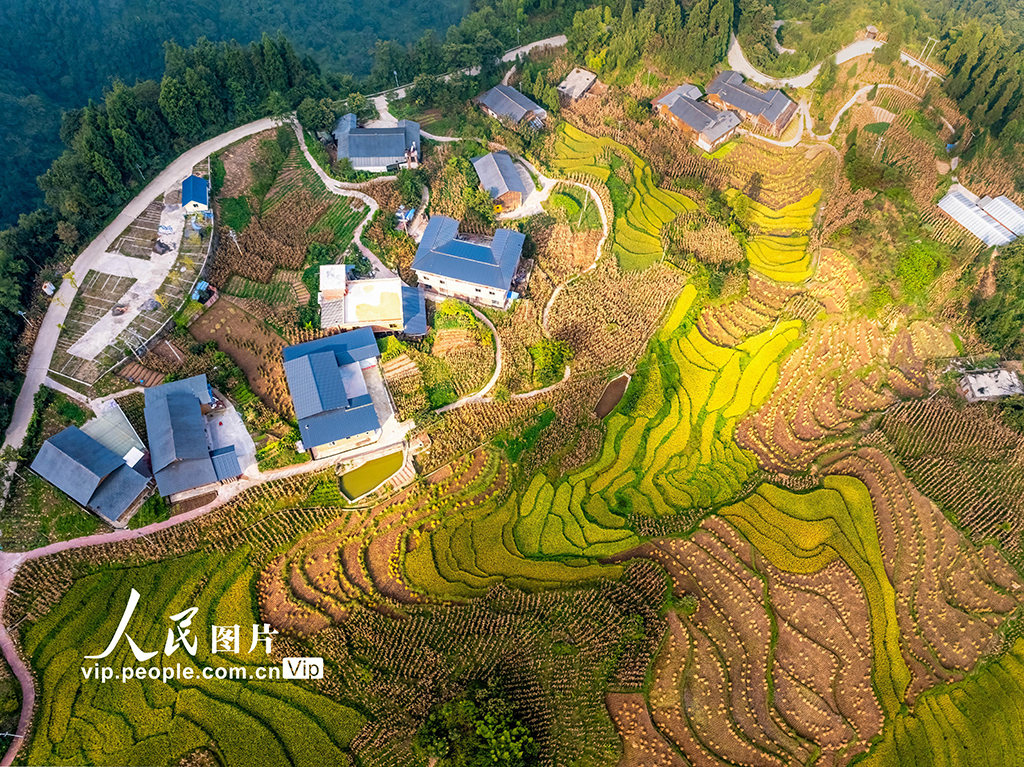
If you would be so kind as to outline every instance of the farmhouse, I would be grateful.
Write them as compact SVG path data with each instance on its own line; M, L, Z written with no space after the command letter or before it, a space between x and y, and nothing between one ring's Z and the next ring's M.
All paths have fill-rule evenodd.
M516 125L527 123L538 129L542 129L547 115L545 110L520 92L509 86L499 84L477 98L477 102L486 114L498 120Z
M146 389L144 415L150 442L151 464L160 494L166 497L238 477L241 473L234 445L214 449L207 431L206 415L214 409L214 397L204 374Z
M742 74L731 70L726 70L715 77L707 86L707 102L720 109L734 110L744 119L775 136L782 134L796 113L797 105L780 90L774 89L763 92L745 84Z
M968 402L994 400L1009 396L1024 394L1024 389L1018 376L1015 372L1002 368L991 370L966 372L961 378L960 387Z
M355 330L284 348L283 355L286 376L303 444L316 459L332 456L354 448L374 443L382 437L382 424L392 416L390 400L377 363L379 352L372 330L366 326Z
M406 286L399 277L361 280L347 280L345 265L331 265L320 266L320 291L318 298L321 308L321 325L323 329L340 328L345 330L368 326L374 333L396 333L417 338L427 335L427 326L423 289Z
M690 84L685 84L670 91L654 101L654 106L660 116L670 124L681 130L699 147L707 152L711 152L733 137L741 122L737 114L729 110L720 110L699 100L702 96L699 88Z
M581 98L587 93L597 80L597 75L592 72L579 68L574 68L566 78L558 85L556 90L561 96L571 101L575 101Z
M334 133L337 149L337 158L349 158L354 169L370 172L381 172L403 164L409 167L417 167L421 154L419 123L408 120L401 120L396 127L358 128L355 114L349 113L340 118Z
M448 217L434 216L429 221L417 250L412 266L422 284L439 294L506 309L514 297L510 289L520 261L525 235L514 230L498 229L492 240L476 242L459 238L458 222Z
M979 198L964 187L956 184L938 203L938 207L988 246L996 246L1008 244L1024 233L1024 211L1005 196L994 198Z
M209 211L209 184L207 180L195 175L191 175L182 182L182 208L185 213L196 213Z
M119 456L76 427L71 426L45 441L31 466L32 471L55 486L79 504L93 512L109 523L116 524L121 517L136 510L148 493L149 479Z
M483 187L503 211L512 211L520 206L527 193L519 174L510 156L504 152L493 152L471 160Z

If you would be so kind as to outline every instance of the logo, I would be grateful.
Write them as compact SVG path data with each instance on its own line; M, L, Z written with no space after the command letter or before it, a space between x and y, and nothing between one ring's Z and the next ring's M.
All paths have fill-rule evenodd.
M323 658L319 657L295 657L295 658L283 658L283 679L315 680L323 678L324 670L324 665Z

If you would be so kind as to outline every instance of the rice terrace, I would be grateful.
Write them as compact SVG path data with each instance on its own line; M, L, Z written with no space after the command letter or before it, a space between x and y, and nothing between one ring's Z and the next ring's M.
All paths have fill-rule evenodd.
M441 38L377 43L371 74L325 73L282 35L253 43L168 44L163 83L115 84L104 99L65 117L68 152L128 152L154 119L182 154L120 183L117 206L80 249L67 204L52 214L63 243L37 275L19 343L23 389L9 408L0 532L0 764L320 767L1013 767L1024 764L1024 91L1019 25L935 2L877 8L857 0L818 9L755 2L623 0L606 6L524 0L517 11L487 1ZM79 339L120 337L119 296L132 296L151 250L178 283L152 322L77 378ZM206 250L185 269L167 231ZM101 155L93 180L96 185L121 167ZM51 172L40 179L49 205L59 198Z

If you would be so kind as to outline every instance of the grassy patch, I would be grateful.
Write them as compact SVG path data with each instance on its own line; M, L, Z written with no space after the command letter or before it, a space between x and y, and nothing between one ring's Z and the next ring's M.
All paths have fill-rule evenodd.
M250 206L248 197L239 197L235 198L225 198L220 200L221 210L221 220L228 228L240 233L247 227L252 217L252 212Z

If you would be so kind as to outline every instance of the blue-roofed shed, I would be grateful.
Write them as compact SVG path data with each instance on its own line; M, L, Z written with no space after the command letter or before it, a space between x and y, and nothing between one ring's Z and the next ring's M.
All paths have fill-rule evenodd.
M402 304L404 324L403 335L417 337L426 335L428 331L423 287L415 287L402 286Z
M123 459L73 425L45 441L31 466L32 471L53 484L78 503L114 523L140 499L148 485L148 479L125 463Z
M209 182L205 179L195 175L191 175L182 182L182 208L187 213L203 212L209 210Z
M285 371L303 444L318 458L375 441L380 438L381 428L380 419L364 378L363 367L374 367L379 350L371 328L358 329L286 348L283 352Z
M430 289L444 295L505 308L509 302L509 292L521 257L525 236L519 232L507 229L498 229L490 242L458 239L458 221L442 216L433 216L428 223L412 264L420 282Z

